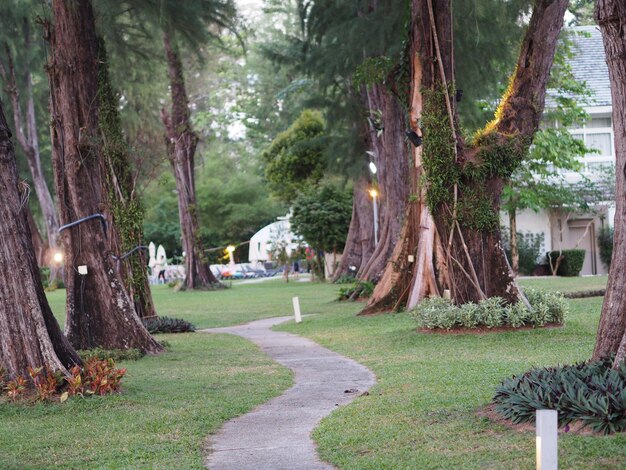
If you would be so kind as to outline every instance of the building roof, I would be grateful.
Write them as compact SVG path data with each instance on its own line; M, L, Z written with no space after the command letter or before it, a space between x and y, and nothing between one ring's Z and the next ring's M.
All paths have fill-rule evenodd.
M594 25L569 28L568 31L574 33L569 36L572 43L572 52L575 54L571 61L572 70L576 80L586 82L587 86L593 93L591 99L586 99L589 107L602 107L611 106L611 95L610 84L603 43L601 33L598 27ZM546 105L548 107L555 104L548 94Z

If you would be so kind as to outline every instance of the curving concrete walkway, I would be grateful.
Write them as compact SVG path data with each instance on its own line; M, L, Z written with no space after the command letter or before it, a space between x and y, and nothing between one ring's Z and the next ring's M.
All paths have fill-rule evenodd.
M346 404L370 388L375 382L374 374L363 366L302 337L288 333L271 331L274 325L293 319L293 317L281 317L257 321L240 326L202 330L203 332L236 334L253 342L278 362L294 371L294 385L282 395L273 399L250 412L227 422L218 433L207 438L208 455L205 460L205 466L214 470L237 469L331 469L335 467L321 461L317 455L310 433L320 420L332 412L337 406Z

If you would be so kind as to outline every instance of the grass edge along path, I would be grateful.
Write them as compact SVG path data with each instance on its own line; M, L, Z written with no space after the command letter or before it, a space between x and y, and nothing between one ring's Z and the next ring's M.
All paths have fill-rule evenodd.
M129 371L123 381L121 394L107 397L74 398L62 405L56 404L15 405L0 402L0 469L42 468L170 468L203 469L202 449L207 436L217 431L225 421L246 412L280 394L292 384L291 372L271 360L252 343L231 335L192 334L158 335L159 340L166 340L170 345L168 351L158 356L148 356L140 360L119 363Z
M362 397L323 420L313 434L321 458L343 469L465 468L532 469L535 465L535 432L520 432L478 416L477 411L489 403L498 384L509 375L522 373L532 367L569 363L587 359L592 352L602 299L570 300L571 311L564 328L542 329L473 335L435 335L416 332L415 323L405 313L356 318L357 304L351 310L306 318L301 325L285 324L275 328L305 336L326 347L366 365L376 374L378 381L368 396ZM626 469L626 433L612 436L585 436L566 434L559 437L559 461L561 469Z

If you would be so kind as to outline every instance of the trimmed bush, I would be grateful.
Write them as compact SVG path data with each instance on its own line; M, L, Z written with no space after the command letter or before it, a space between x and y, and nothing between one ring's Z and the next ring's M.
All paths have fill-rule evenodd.
M613 250L614 228L610 226L603 226L599 232L598 238L599 250L600 258L603 263L608 269L610 266Z
M539 327L549 323L563 324L568 310L568 304L561 293L529 288L525 292L531 307L530 311L522 302L511 305L505 305L503 299L495 297L484 300L477 304L469 303L458 306L454 305L450 300L438 297L431 297L420 302L416 308L409 312L421 328L435 329L472 328L482 327L493 328L504 326L516 328L527 326Z
M519 274L526 275L532 275L535 270L542 253L541 247L544 243L545 238L543 233L521 232L517 232L517 239L519 259ZM510 243L510 229L507 227L503 227L501 232L502 236L502 243L507 257L510 264L512 261Z
M583 249L568 249L570 250L554 251L548 252L547 255L549 265L554 266L559 256L563 254L563 259L560 264L556 274L567 277L574 277L579 275L583 265L586 251Z
M146 328L151 334L160 333L174 333L195 332L195 326L189 322L181 319L175 319L164 316L162 317L158 317L143 319L142 320Z
M626 431L626 361L617 369L612 369L612 357L601 361L564 366L532 369L518 377L514 376L506 380L499 386L493 399L496 410L500 415L514 423L534 422L536 409L555 409L558 413L559 427L567 426L576 420L596 432L607 434Z

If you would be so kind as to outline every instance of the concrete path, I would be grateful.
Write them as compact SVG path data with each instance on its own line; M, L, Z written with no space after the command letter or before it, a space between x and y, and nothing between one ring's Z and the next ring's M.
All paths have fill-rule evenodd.
M236 334L253 342L278 362L294 371L294 386L281 395L260 406L251 412L227 422L217 434L210 436L207 443L209 453L204 464L210 469L220 470L231 469L280 470L285 469L333 469L331 465L322 462L317 455L310 433L320 420L332 412L337 406L346 404L370 388L376 382L373 373L363 366L300 336L270 330L275 325L293 319L293 317L282 317L257 321L241 326L203 330L203 332Z

